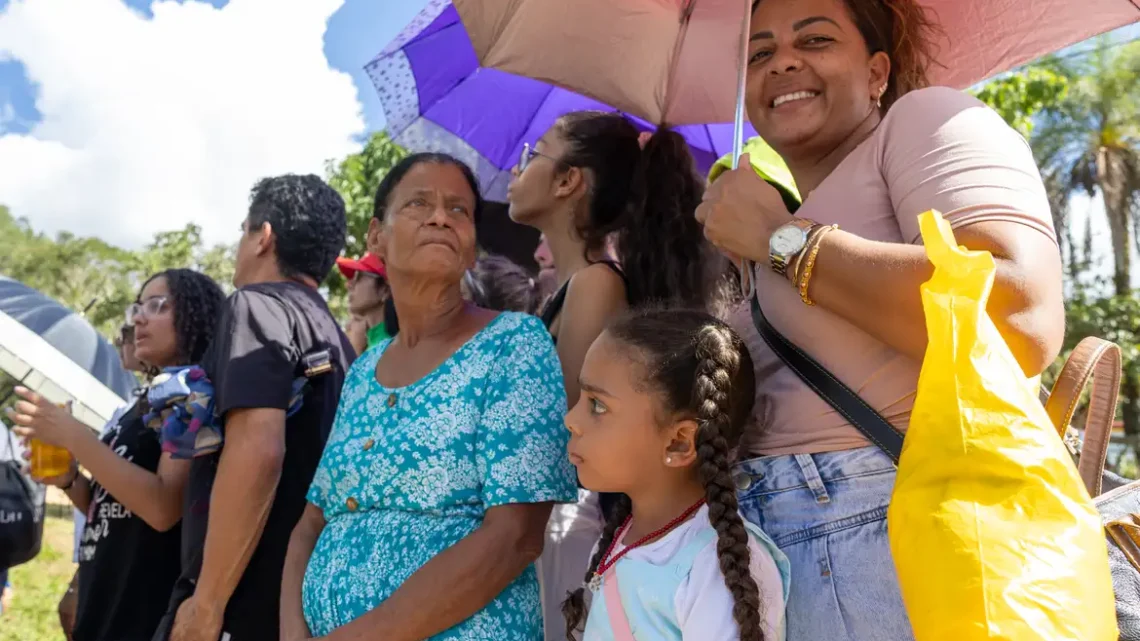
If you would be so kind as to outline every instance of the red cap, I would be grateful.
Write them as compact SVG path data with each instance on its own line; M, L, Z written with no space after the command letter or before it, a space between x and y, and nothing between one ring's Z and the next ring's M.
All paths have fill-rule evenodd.
M369 253L365 253L361 258L355 260L345 257L337 257L336 264L339 270L346 278L351 280L357 271L361 271L382 277L386 277L386 270L382 262L375 256Z

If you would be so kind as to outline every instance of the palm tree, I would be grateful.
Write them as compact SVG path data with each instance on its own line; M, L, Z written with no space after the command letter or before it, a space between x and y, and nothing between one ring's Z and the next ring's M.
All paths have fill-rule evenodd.
M1069 301L1067 346L1085 335L1096 334L1118 341L1125 349L1125 372L1121 392L1121 411L1126 435L1140 453L1140 373L1131 332L1137 318L1126 311L1135 309L1132 284L1132 249L1140 246L1140 42L1123 42L1108 35L1094 40L1088 50L1049 57L993 87L982 97L1029 138L1047 190L1058 237L1075 297ZM1087 219L1083 247L1074 243L1069 215L1069 200L1078 193L1101 197L1112 241L1114 297L1088 297L1079 279L1091 264L1091 219Z
M1116 295L1131 295L1132 245L1140 246L1138 198L1140 191L1140 42L1118 43L1103 35L1095 41L1092 49L1077 55L1057 56L1039 63L1043 67L1066 78L1068 89L1063 99L1040 113L1030 140L1050 194L1059 237L1068 239L1067 200L1079 192L1102 197L1113 248L1113 282Z

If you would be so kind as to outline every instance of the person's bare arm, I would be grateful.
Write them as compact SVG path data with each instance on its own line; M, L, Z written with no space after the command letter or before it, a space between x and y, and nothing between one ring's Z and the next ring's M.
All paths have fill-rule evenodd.
M886 344L920 361L925 355L927 336L920 287L934 272L922 246L871 241L849 233L835 231L824 235L810 282L810 295L814 301ZM998 267L987 310L1027 376L1038 375L1051 364L1060 351L1064 334L1064 317L1061 260L1055 243L1045 235L1014 222L996 221L967 224L955 230L957 242L970 249L990 251Z
M193 597L198 608L206 608L215 612L223 612L247 566L260 540L275 497L282 470L285 453L285 411L278 409L254 408L232 410L226 414L225 438L210 500L208 527L204 546L203 563Z
M559 318L557 351L561 364L568 405L571 409L577 402L579 394L578 378L587 351L611 320L627 308L625 287L620 277L605 265L597 264L581 270L572 278Z
M546 526L552 507L550 503L504 505L488 509L482 525L473 533L438 555L418 570L390 597L373 610L330 634L327 641L423 641L469 618L484 608L541 555Z
M292 641L311 638L311 633L304 618L302 603L302 586L307 566L319 537L326 523L322 511L315 505L308 503L290 538L282 575L280 617L280 633L282 641Z
M84 429L75 431L67 446L74 456L109 493L117 500L157 531L167 531L182 519L182 498L189 472L190 462L173 459L169 454L163 453L156 471L152 473L119 456L92 431Z

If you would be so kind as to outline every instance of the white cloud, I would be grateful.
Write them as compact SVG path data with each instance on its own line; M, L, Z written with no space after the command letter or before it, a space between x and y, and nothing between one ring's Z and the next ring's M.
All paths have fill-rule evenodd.
M150 239L155 231L178 228L191 221L201 225L209 242L232 242L246 210L250 186L260 177L289 172L322 174L324 161L357 150L354 137L365 129L351 76L330 68L323 52L324 25L344 0L233 0L222 9L195 2L155 1L151 20L115 0L14 0L0 15L0 58L21 60L38 91L36 106L44 118L26 135L0 134L0 201L41 230L98 236L114 243L135 247Z

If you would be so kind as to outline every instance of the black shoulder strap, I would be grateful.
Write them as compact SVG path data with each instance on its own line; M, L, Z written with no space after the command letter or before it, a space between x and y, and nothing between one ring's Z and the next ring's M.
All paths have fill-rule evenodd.
M638 295L634 290L628 277L619 263L609 260L603 260L592 264L601 264L605 265L609 268L621 279L626 291L626 302L631 306L635 305Z
M559 289L545 304L541 313L540 318L548 330L551 328L554 320L560 312L564 304L570 282L568 279Z
M902 450L903 435L848 387L836 378L825 368L785 337L768 322L759 305L757 297L753 296L751 303L752 318L757 330L765 342L780 358L806 384L897 464Z
M543 308L540 317L545 326L549 330L554 320L558 315L563 307L570 283L573 277L566 282L559 289L547 302ZM601 264L606 266L621 278L626 287L627 299L630 298L630 290L626 275L618 263L608 260L600 260L590 265Z

